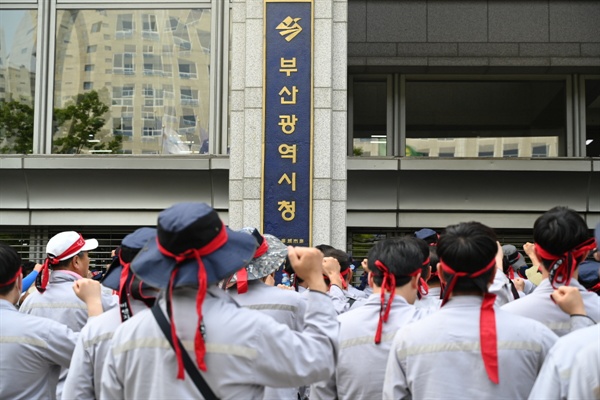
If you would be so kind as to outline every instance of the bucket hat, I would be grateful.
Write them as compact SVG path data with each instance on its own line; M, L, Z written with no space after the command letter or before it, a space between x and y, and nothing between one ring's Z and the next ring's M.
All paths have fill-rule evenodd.
M156 240L149 241L133 260L131 267L135 274L152 287L164 289L169 285L171 273L177 266L178 272L173 283L173 287L199 284L198 275L199 263L193 252L197 252L206 271L209 285L225 278L246 265L252 260L257 244L254 238L244 233L233 231L225 226L214 209L204 203L178 203L160 213L158 219Z
M149 240L153 240L156 236L156 228L143 227L126 236L122 241L120 247L116 252L116 256L104 277L101 283L105 286L114 290L118 291L120 315L123 322L129 319L133 314L133 310L130 301L131 298L144 302L147 307L151 307L156 300L156 296L145 295L144 290L152 289L140 279L133 274L130 268L131 262L137 254Z
M125 264L128 270L129 269L129 265L135 256L144 246L150 239L155 239L157 230L155 228L143 227L125 236L121 243L121 248L117 251L117 255L111 264L108 270L105 274L101 282L103 286L116 290L120 290L120 285L121 275Z
M156 240L148 241L130 265L136 276L153 287L166 289L167 312L169 317L178 366L177 379L185 378L182 351L176 339L176 328L172 310L172 291L174 287L198 285L198 290L196 296L197 326L194 342L194 348L199 369L206 372L204 357L206 350L202 334L204 330L202 308L208 285L229 276L246 265L254 256L257 244L255 239L246 233L236 232L226 227L214 209L205 203L178 203L162 211L158 217Z
M238 231L250 235L256 240L258 247L255 252L254 257L245 267L234 274L229 283L237 283L238 289L238 293L243 293L247 287L247 281L252 280L257 280L271 274L279 269L285 261L288 252L287 246L274 236L269 234L262 235L256 228L247 227Z

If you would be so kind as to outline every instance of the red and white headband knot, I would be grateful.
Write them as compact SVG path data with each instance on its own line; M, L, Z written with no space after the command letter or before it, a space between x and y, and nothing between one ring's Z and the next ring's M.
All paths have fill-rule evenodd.
M379 319L374 341L378 345L381 341L383 323L386 323L389 317L395 294L396 284L396 277L388 268L384 263L377 259L374 264L376 268L380 270L383 274L383 277L381 287L381 302L379 314ZM411 277L417 276L422 270L418 269L408 275ZM390 293L387 303L385 301L385 293L386 291Z
M480 339L482 356L485 368L489 378L495 384L499 383L498 361L497 338L496 324L494 306L496 295L487 292L487 285L480 311ZM442 299L442 306L444 306L455 286L457 279L462 277L471 278L476 278L484 274L496 266L495 256L486 266L479 270L474 272L470 272L456 271L440 259L440 264L443 271L452 277L444 288Z
M45 260L41 270L36 279L36 288L40 293L44 293L46 289L49 279L49 265L56 265L60 263L61 259L71 254L75 254L79 252L85 245L85 241L81 234L79 234L79 238L68 248L62 253L58 255L54 255L48 254Z
M590 238L577 246L571 250L559 255L552 254L544 249L537 243L535 243L535 251L541 258L552 262L548 269L550 276L550 282L553 288L557 289L557 285L569 285L571 278L577 267L577 260L581 258L585 253L594 249L597 245L594 238Z
M171 274L167 291L167 311L171 325L171 335L173 339L173 345L176 355L178 366L178 370L177 379L183 380L185 376L182 354L182 350L179 345L178 340L174 340L177 336L172 304L172 294L176 276L179 270L180 263L186 260L192 259L196 259L198 266L198 283L199 287L196 297L196 310L198 318L196 332L194 340L194 348L197 360L198 366L202 371L206 371L207 369L204 359L206 348L202 332L203 325L202 306L207 290L207 273L203 262L202 257L211 254L227 243L228 237L224 224L219 233L207 244L201 248L184 250L182 253L176 254L172 253L160 244L158 237L156 239L159 251L165 256L175 260L176 264Z

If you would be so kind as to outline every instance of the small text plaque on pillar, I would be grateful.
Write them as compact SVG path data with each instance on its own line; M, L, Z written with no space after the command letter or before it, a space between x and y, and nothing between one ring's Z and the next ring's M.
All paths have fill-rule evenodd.
M264 0L264 72L262 206L262 232L274 235L288 245L311 246L312 219L313 95L313 0Z

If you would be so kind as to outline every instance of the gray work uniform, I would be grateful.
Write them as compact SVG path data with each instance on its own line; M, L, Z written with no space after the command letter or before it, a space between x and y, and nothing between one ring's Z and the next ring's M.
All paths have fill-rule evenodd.
M56 399L56 387L61 367L68 368L77 338L75 333L65 325L46 318L22 314L9 302L5 300L0 300L0 399Z
M594 343L600 347L600 325L595 325L568 334L560 338L551 349L546 358L529 396L529 400L553 400L566 399L569 391L569 381L576 356L580 350L590 343Z
M480 348L480 317L482 296L454 296L438 311L420 320L405 326L395 337L386 369L383 393L383 399L403 399L411 397L417 399L433 398L455 399L462 398L485 399L522 399L528 396L547 353L558 338L555 334L539 322L495 309L498 356L499 385L489 379L483 361Z
M548 279L544 279L533 292L525 297L509 303L503 306L502 309L509 312L534 319L542 323L548 327L559 336L563 336L571 331L571 321L569 315L565 313L552 301L550 296L554 291ZM600 321L600 296L588 291L576 280L572 279L569 286L576 287L579 289L587 315L596 321Z
M570 379L568 397L570 399L600 399L600 346L597 341L594 341L579 351L575 358Z
M303 332L295 332L288 327L259 312L240 307L228 294L214 286L208 289L202 308L205 331L206 354L204 359L208 370L201 373L218 398L227 399L255 399L264 397L264 387L296 387L327 379L334 373L337 350L338 322L330 299L322 293L309 291ZM150 310L145 310L118 328L113 337L111 349L103 370L101 399L200 398L198 390L188 376L183 380L177 380L177 363L174 351L168 343ZM173 290L173 311L178 335L195 365L196 357L193 347L197 321L196 312L196 287L184 287ZM158 301L164 311L166 301L162 296Z
M395 295L391 308L388 321L383 324L381 342L375 345L374 340L378 324L381 302L380 293L371 295L363 305L338 316L340 323L339 350L338 363L336 372L329 381L317 383L311 386L311 399L381 399L386 365L392 341L397 331L405 325L422 317L423 313L410 304L400 295ZM385 299L388 300L390 294L386 293Z
M433 287L429 289L429 293L421 298L416 300L414 304L416 308L423 309L427 309L431 308L435 309L439 309L441 305L442 301L440 298L441 288L439 287Z
M295 331L302 331L304 324L304 316L306 309L306 300L299 294L291 290L282 289L272 286L267 285L259 280L248 281L248 292L239 295L235 289L228 292L238 304L245 308L254 309L271 316L276 321L286 325ZM294 388L265 388L264 399L283 399L297 400L298 396L298 387Z
M87 321L88 317L87 305L77 297L73 289L74 282L81 278L78 274L69 271L57 270L52 272L45 293L36 292L27 297L21 306L19 311L23 313L51 319L66 325L75 332L80 332ZM117 297L106 293L102 293L101 297L103 309L105 311L115 306L118 301ZM57 397L61 398L62 388L68 371L63 369L60 375L59 382L57 386Z
M79 332L87 322L88 316L87 305L77 297L73 289L74 282L81 278L79 275L61 270L52 271L45 293L36 292L27 297L21 306L19 311L23 313L49 318L66 325L75 332ZM102 293L102 306L105 311L117 305L118 300L116 296L105 293Z
M121 314L118 306L113 308L96 317L91 318L81 331L73 355L70 368L63 388L62 400L100 399L101 374L110 346L110 341L115 331L121 324ZM134 315L147 308L143 302L130 298L130 303Z
M347 291L342 289L336 285L331 285L328 293L330 297L335 309L338 314L346 313L353 305L357 300L361 300L355 295ZM365 299L361 296L363 301Z

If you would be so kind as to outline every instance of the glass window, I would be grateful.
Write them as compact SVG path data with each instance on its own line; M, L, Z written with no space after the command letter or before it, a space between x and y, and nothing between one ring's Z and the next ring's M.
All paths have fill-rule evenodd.
M34 108L36 70L37 24L37 11L31 10L0 10L0 154L27 154L33 152Z
M566 155L566 81L521 81L517 80L477 81L407 81L405 97L406 105L406 143L416 156L426 152L430 157L553 157ZM481 142L490 139L496 139L492 149L481 150Z
M133 14L121 14L117 16L116 31L116 39L122 39L130 38L133 36L134 30Z
M53 153L93 154L102 151L117 154L180 154L199 153L202 143L208 139L210 94L209 83L211 13L210 9L136 10L69 10L57 11L54 89L55 130L53 134ZM92 132L78 128L78 124L72 129L74 116L68 112L70 104L88 112L89 117L103 124L94 123ZM108 33L115 36L108 44L103 36ZM89 34L99 28L100 34ZM188 29L195 34L188 36ZM66 54L73 56L66 61ZM83 55L80 49L87 49Z
M586 126L586 156L591 157L600 157L600 80L596 79L585 79L585 104Z
M353 106L353 112L352 116L353 120L352 154L355 156L386 156L388 143L388 85L387 80L385 77L380 80L364 80L354 79L352 96Z

